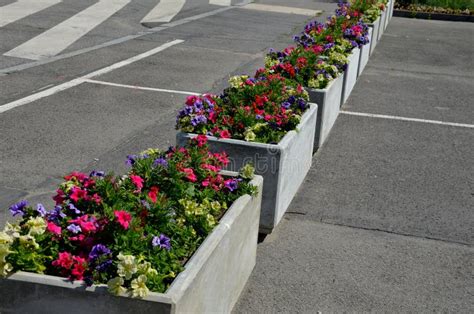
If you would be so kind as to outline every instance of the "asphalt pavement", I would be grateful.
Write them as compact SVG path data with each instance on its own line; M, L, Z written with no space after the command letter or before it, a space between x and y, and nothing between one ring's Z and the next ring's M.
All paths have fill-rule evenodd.
M256 267L234 311L238 313L375 311L380 312L472 312L474 296L474 106L473 24L393 18L346 104L327 142L315 155L310 173L280 225L259 245ZM234 7L211 4L209 0L190 0L167 22L144 26L140 22L160 1L132 1L66 48L51 56L41 52L44 43L36 43L35 60L4 55L97 3L89 0L65 0L0 28L0 226L10 217L8 206L22 198L52 206L51 196L64 175L73 170L86 171L97 169L123 173L125 156L152 147L164 148L174 143L174 117L189 93L220 92L230 75L250 73L263 63L264 53L270 48L279 49L291 44L291 39L311 18L307 15ZM336 4L306 0L259 0L259 4L285 6L324 11L320 20L334 10ZM14 3L10 0L0 0L0 7ZM454 126L445 122L471 126Z

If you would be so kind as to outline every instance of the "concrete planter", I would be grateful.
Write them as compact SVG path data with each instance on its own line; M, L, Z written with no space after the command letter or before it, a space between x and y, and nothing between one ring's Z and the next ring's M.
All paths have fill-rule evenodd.
M278 224L304 179L311 165L316 119L318 109L316 105L311 104L309 109L304 113L296 131L289 131L278 144L266 144L230 139L218 139L214 137L208 137L208 143L212 151L226 151L229 156L230 162L227 169L235 171L247 163L253 163L257 174L262 175L264 179L259 233L271 233L274 227ZM177 133L177 143L180 147L196 135L185 133Z
M23 272L17 272L6 279L0 280L0 313L167 313L215 312L226 313L231 311L255 265L258 227L263 181L262 176L256 176L251 182L259 188L259 196L251 197L246 194L235 201L217 225L186 264L183 272L178 275L166 293L151 293L143 299L136 299L128 297L117 297L109 294L105 285L86 287L77 282L72 283L64 278Z
M390 20L391 16L390 17L391 13L392 4L394 0L390 0L387 4L386 9L386 15L384 28L385 30Z
M394 6L395 0L391 0L390 6L389 21L390 21L393 15L394 10Z
M372 30L371 42L370 47L370 55L372 54L377 44L378 40L378 33L380 22L380 17L378 17L373 23L369 23L368 25Z
M387 16L387 10L385 10L381 12L380 20L379 24L378 39L377 38L378 42L381 38L383 34L385 29L385 25Z
M345 103L349 96L356 83L359 69L359 64L361 49L357 47L358 48L354 48L348 58L349 62L346 70L344 76L344 80L341 101L341 107Z
M318 105L318 109L316 129L314 140L314 147L313 151L315 151L322 146L330 132L339 114L344 79L344 75L341 75L330 83L325 89L317 89L305 88L309 94L310 101Z
M370 53L373 29L369 27L368 32L368 36L370 40L370 42L362 47L361 49L360 56L358 71L358 76L360 76L368 62Z

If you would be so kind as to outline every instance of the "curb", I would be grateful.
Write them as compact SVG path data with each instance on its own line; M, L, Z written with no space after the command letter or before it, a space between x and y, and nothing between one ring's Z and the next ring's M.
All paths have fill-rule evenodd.
M397 17L414 18L420 19L441 20L445 21L468 22L474 22L474 15L458 15L450 14L436 13L422 12L418 12L406 10L395 9L393 15Z

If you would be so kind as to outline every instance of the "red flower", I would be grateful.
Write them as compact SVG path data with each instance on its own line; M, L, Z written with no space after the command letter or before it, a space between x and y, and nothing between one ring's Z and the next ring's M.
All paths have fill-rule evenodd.
M117 219L119 223L124 229L128 229L129 228L129 224L132 218L131 214L126 211L123 210L117 211L118 210L114 211L114 214Z
M83 180L89 177L85 174L80 172L73 171L71 174L64 177L65 180L69 181L73 179L75 179L80 182L81 182L85 181Z
M157 195L159 191L158 187L154 186L152 187L151 187L149 192L148 193L148 197L153 201L151 202L156 203L157 199Z
M81 228L82 231L87 233L88 232L92 232L96 231L97 227L96 221L94 217L93 216L89 217L87 214L68 222L72 223L79 224Z
M56 205L62 204L65 198L64 196L65 196L64 192L60 189L56 189L57 195L53 197L53 199L56 203Z
M74 266L71 272L71 275L72 279L81 280L83 279L83 275L86 269L87 265L87 263L85 259L78 256L74 256L73 258L75 263L74 262Z
M199 98L199 97L195 95L191 95L186 98L186 105L190 106L194 105L194 104Z
M71 254L67 252L61 252L60 254L59 252L59 257L54 261L52 263L53 266L59 266L66 269L70 269L73 263L73 259Z
M47 230L52 233L57 235L61 235L61 231L62 231L61 227L60 227L55 224L51 222L48 222L47 225Z
M230 138L231 136L230 132L227 130L222 130L220 133L220 138L227 139L225 138Z
M208 140L206 135L201 135L203 134L199 135L194 138L197 142L198 143L198 147L200 147L204 146L207 142L207 140Z
M186 168L182 169L182 172L186 174L186 178L190 181L192 182L196 182L197 180L197 178L195 174L194 173L193 169L189 168Z
M144 180L139 176L135 175L131 175L129 176L132 182L136 187L139 191L143 188L143 184Z

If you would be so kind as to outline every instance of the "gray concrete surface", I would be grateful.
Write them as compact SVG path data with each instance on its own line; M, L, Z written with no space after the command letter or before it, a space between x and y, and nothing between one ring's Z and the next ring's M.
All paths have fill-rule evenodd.
M474 129L341 114L324 145L314 157L312 169L280 225L258 247L257 266L234 313L260 313L371 312L448 312L471 313L474 308L474 158ZM462 123L474 124L472 108L473 68L472 24L393 18L373 53L367 66L342 110Z

